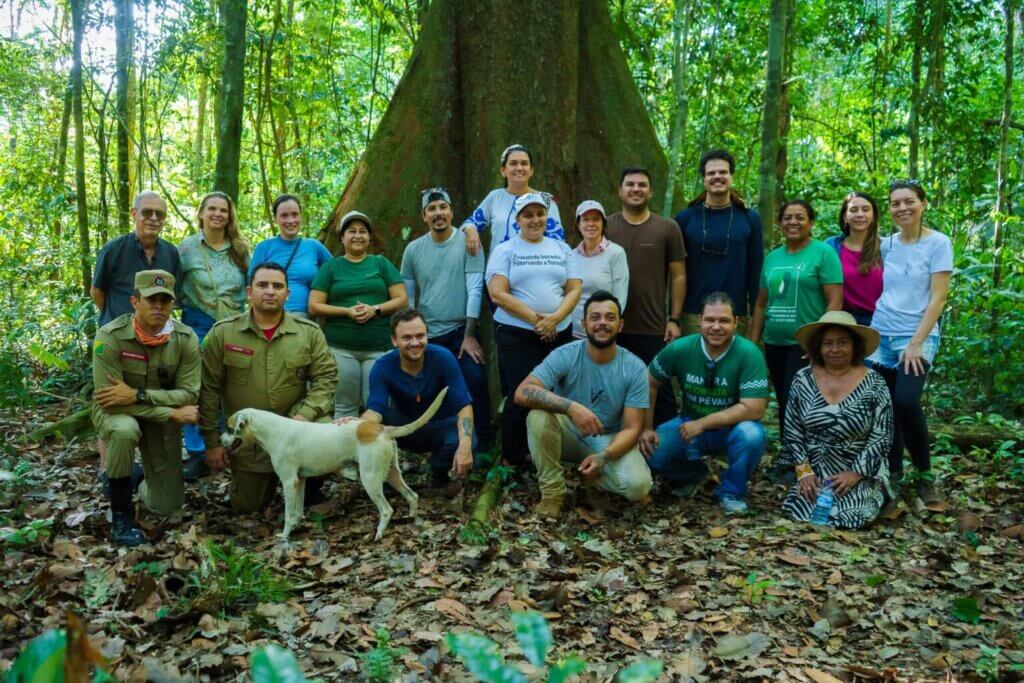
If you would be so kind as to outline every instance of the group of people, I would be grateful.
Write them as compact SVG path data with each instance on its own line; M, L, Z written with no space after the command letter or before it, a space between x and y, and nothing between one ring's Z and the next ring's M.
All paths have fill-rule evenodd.
M812 238L816 210L805 200L786 201L776 216L784 243L765 255L761 217L733 190L734 159L725 149L706 152L698 167L704 190L672 220L651 212L651 174L640 166L623 169L619 184L620 210L609 215L597 200L581 201L568 232L553 196L532 187L533 156L522 144L504 149L499 166L505 185L490 192L460 227L454 225L450 193L440 186L423 191L419 208L427 233L407 244L399 267L372 251L373 220L357 210L343 216L336 229L344 252L335 259L318 240L302 238L300 200L284 194L272 204L279 235L257 244L250 259L230 197L213 192L200 203L197 232L176 248L159 238L167 208L158 194L141 192L132 209L136 230L105 245L97 261L93 295L103 323L94 346L95 415L116 543L132 545L142 541L130 504L136 487L147 507L162 514L182 506L184 479L231 466L230 503L241 512L268 506L277 484L265 452L224 453L218 442L223 416L251 406L310 422L362 418L398 425L416 420L445 386L450 392L428 426L398 442L403 449L431 453L432 484L442 495L455 495L480 454L493 448L485 354L476 334L482 309L492 307L501 389L501 455L509 466L536 466L542 519L558 517L567 495L563 461L574 461L587 488L646 502L656 475L689 496L711 475L703 456L718 453L728 460L715 493L726 514L746 512L747 484L765 452L764 416L771 384L777 398L781 440L776 466L788 469L796 479L782 507L794 518L809 521L819 489L831 486L837 499L829 523L851 529L869 522L897 495L906 447L917 470L917 493L926 504L940 498L931 469L921 393L935 353L952 265L951 241L923 225L926 194L916 181L893 182L887 203L898 232L881 239L879 205L866 193L853 192L842 201L839 235L824 242ZM321 481L309 478L306 504L319 500ZM184 424L189 463L181 467L179 427ZM133 471L134 448L142 450L142 472ZM183 309L182 324L170 317L176 303Z

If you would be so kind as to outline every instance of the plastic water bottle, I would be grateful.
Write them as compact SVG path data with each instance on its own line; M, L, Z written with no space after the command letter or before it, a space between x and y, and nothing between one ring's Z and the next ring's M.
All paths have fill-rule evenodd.
M832 486L831 480L828 480L819 492L813 512L810 519L811 524L816 525L825 525L829 524L830 515L835 501L835 495Z

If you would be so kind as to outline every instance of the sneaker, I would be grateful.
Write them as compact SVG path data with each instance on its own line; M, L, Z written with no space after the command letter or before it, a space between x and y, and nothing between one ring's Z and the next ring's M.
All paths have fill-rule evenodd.
M748 507L744 500L743 500L727 494L720 497L720 506L727 515L743 514L748 511Z
M205 453L195 452L190 451L188 459L183 468L183 479L188 482L194 482L201 478L208 476L211 472L205 461Z
M927 506L943 502L944 499L940 490L934 481L922 479L917 482L917 494L923 504Z
M561 513L564 501L564 496L560 495L558 496L543 496L541 500L534 509L534 514L539 518L546 520L557 520Z

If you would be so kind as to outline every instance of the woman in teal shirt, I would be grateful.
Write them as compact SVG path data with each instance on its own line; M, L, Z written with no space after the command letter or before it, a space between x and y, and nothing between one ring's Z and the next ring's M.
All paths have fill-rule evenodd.
M370 254L372 230L370 219L362 212L352 211L342 217L338 233L344 248L343 255L324 264L311 283L308 307L310 315L327 318L324 330L328 344L338 364L339 378L335 396L335 417L358 416L360 407L369 395L369 376L373 363L391 348L389 317L408 305L407 293L399 271L384 256Z
M752 319L750 339L756 343L763 340L768 371L776 393L780 430L783 424L790 386L797 371L807 365L807 360L795 337L796 330L801 326L815 322L828 310L841 310L843 301L842 286L842 267L835 250L822 242L810 238L817 213L807 201L791 200L782 205L778 212L779 227L785 243L767 254L762 268L759 293Z

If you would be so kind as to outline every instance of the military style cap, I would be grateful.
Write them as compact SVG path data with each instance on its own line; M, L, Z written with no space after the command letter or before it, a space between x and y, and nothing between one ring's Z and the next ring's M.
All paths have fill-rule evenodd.
M175 299L174 287L175 281L174 276L169 272L162 270L147 270L138 272L135 276L134 288L139 291L141 297L149 297L161 293L168 295Z

